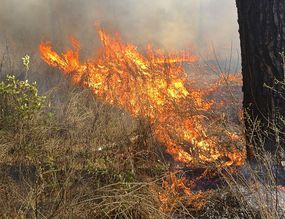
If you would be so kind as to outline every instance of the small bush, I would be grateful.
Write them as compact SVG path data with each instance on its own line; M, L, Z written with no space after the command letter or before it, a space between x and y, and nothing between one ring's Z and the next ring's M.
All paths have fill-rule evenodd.
M27 123L31 120L33 116L43 105L45 98L46 97L38 95L38 91L37 87L36 82L31 84L27 81L19 81L16 77L12 75L8 75L5 80L0 82L0 129L18 129L19 125L22 125Z

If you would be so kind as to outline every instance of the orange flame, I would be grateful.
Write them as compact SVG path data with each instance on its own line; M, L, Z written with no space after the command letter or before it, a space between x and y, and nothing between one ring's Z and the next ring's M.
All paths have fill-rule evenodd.
M198 210L204 207L206 203L205 199L211 195L211 190L206 191L194 192L191 191L191 182L187 182L188 180L183 176L180 178L176 176L174 172L170 172L162 181L162 186L158 187L152 184L150 186L150 190L158 200L160 205L160 210L163 212L169 213L182 204L185 206L194 208Z
M66 74L70 75L72 80L76 84L80 84L92 90L99 98L108 103L118 105L136 117L142 117L148 120L153 126L153 132L159 142L163 143L167 151L176 161L192 165L197 162L213 162L225 157L229 158L222 165L238 165L242 164L243 158L237 149L227 150L218 148L216 139L207 136L205 132L205 119L198 113L207 112L211 107L214 101L205 101L204 97L205 93L201 90L194 90L189 87L189 81L182 64L186 62L190 63L198 61L198 57L193 55L188 52L167 54L159 50L154 50L151 46L147 46L146 53L140 53L138 49L134 45L125 43L118 37L113 38L103 31L98 29L98 33L103 45L96 58L87 61L83 63L79 61L79 42L72 40L73 49L68 50L61 55L54 51L50 43L41 43L39 47L42 59L51 66L61 69Z

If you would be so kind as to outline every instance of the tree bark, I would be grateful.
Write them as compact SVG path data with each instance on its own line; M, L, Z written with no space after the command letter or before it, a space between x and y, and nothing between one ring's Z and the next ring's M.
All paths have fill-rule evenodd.
M247 143L247 150L250 158L254 157L254 152L262 148L271 153L277 152L279 148L284 148L284 123L281 118L285 116L285 88L282 84L284 81L284 60L281 54L285 48L285 0L236 0L238 12L238 18L241 47L242 65L243 83L245 120Z

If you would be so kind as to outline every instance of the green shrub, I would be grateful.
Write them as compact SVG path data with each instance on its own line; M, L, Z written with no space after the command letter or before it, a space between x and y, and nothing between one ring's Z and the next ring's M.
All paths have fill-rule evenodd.
M28 123L32 118L35 114L43 105L45 98L44 96L39 96L37 87L36 82L31 84L27 81L19 81L16 77L12 75L8 75L5 80L0 82L0 129L17 129L21 125Z

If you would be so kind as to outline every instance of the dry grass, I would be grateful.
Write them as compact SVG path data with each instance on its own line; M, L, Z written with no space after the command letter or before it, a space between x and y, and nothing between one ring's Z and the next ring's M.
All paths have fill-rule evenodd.
M133 119L120 109L106 105L95 100L90 91L77 89L69 91L62 97L61 104L57 103L56 108L48 107L54 105L49 97L46 108L35 117L28 128L15 132L1 131L0 142L1 152L0 213L3 217L62 218L84 218L88 217L103 218L156 218L163 213L159 211L159 203L156 203L148 188L149 182L153 180L153 176L164 173L166 166L162 162L158 162L157 150L154 144L147 125L142 121ZM53 95L61 90L55 90L49 94Z
M239 172L234 174L227 172L223 175L226 180L229 190L233 197L238 201L246 214L251 216L248 218L259 218L263 219L272 218L285 218L285 189L284 185L285 179L285 171L283 162L280 159L282 153L282 148L277 148L276 153L268 153L265 149L263 145L264 140L261 136L263 131L259 127L259 123L255 121L257 123L254 127L258 128L260 148L255 151L255 160L246 163Z

